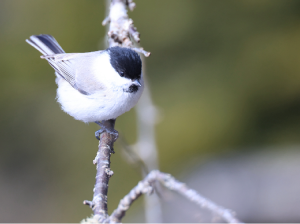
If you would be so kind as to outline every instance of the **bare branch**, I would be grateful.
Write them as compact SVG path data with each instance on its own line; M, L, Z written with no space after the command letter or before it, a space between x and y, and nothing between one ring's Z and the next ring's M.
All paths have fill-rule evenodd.
M113 175L113 171L110 170L110 157L113 152L113 144L116 140L116 136L108 131L104 131L100 136L100 138L97 155L94 161L93 161L96 166L97 171L96 178L96 183L95 183L93 200L92 202L88 201L84 201L84 205L85 204L91 207L93 211L95 216L99 216L99 223L108 218L107 207L107 200L108 186L109 178ZM110 120L104 121L101 123L107 128L114 130L115 120Z
M150 52L145 51L141 48L134 48L134 44L131 39L138 43L140 42L140 35L136 28L135 28L133 24L133 20L128 17L127 12L126 6L128 6L131 11L135 8L135 3L131 0L112 0L111 2L110 9L108 17L106 17L102 23L104 26L110 22L108 35L109 37L109 46L111 47L116 46L120 46L124 47L131 48L139 53L143 53L146 57L150 56Z
M237 219L236 219L233 213L229 210L217 205L213 202L205 198L198 193L194 190L189 188L183 183L178 181L173 177L169 174L163 173L157 170L153 170L148 174L144 180L139 182L137 186L132 189L120 202L117 209L113 212L109 219L110 223L116 223L121 222L122 219L132 203L139 197L143 194L147 193L151 193L153 189L152 186L155 181L159 181L162 184L169 189L177 192L196 204L202 208L205 208L209 210L223 218L226 222L231 223L242 223Z
M151 183L152 181L148 178L150 174L154 173L153 172L153 170L144 180L139 182L137 186L132 189L120 202L117 209L113 212L109 219L110 222L113 223L120 223L122 219L125 215L126 211L129 209L131 204L138 198L143 194L152 192L153 190Z

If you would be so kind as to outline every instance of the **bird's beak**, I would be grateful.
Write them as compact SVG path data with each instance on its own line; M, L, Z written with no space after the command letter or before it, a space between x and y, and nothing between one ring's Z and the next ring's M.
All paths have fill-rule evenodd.
M135 80L134 80L131 82L137 86L141 87L142 86L139 80L137 79Z

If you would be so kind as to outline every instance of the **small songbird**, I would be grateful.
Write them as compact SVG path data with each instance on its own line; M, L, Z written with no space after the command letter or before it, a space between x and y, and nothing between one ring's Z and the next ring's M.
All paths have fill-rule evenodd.
M49 35L34 35L25 41L31 45L43 54L42 58L47 60L50 65L54 68L56 76L56 82L58 86L57 93L57 100L60 104L63 111L64 111L76 119L87 123L94 122L102 127L95 134L98 139L100 135L103 131L108 131L117 134L116 130L107 130L101 121L115 119L119 116L128 111L137 103L143 91L144 85L142 70L142 63L139 55L134 51L128 48L116 47L111 47L105 50L86 53L65 53L53 36Z

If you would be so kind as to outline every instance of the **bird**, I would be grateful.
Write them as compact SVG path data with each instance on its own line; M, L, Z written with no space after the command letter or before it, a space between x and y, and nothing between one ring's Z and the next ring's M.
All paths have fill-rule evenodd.
M118 137L118 132L106 126L104 121L113 120L129 110L136 105L142 94L144 87L144 83L142 71L142 62L139 54L131 49L117 46L98 51L83 53L66 53L52 35L45 34L33 35L25 41L42 53L41 59L46 59L55 70L57 89L57 94L56 98L62 110L77 120L87 123L94 122L100 126L99 130L95 132L96 138L100 140L100 134L105 131Z

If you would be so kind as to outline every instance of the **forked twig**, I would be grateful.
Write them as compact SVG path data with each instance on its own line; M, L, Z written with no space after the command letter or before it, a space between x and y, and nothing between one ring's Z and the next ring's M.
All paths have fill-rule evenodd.
M139 182L137 186L132 189L120 202L117 209L114 211L107 221L111 223L119 223L122 219L132 203L143 194L150 193L153 191L152 185L153 185L155 181L159 181L163 185L169 189L177 192L191 201L197 204L199 207L208 209L209 210L223 218L226 222L231 223L242 223L234 216L233 212L218 205L202 196L194 190L187 187L187 185L177 180L169 174L163 173L157 170L153 170L147 175L145 179Z

